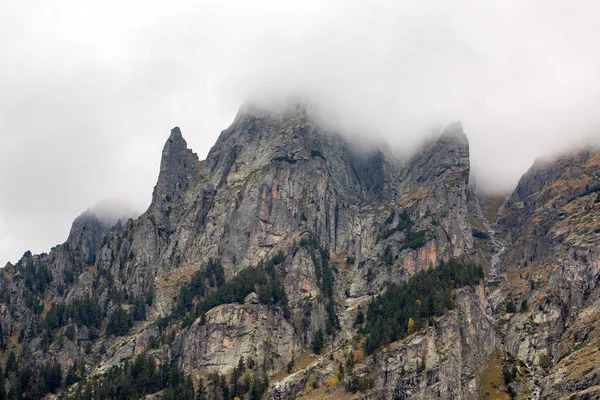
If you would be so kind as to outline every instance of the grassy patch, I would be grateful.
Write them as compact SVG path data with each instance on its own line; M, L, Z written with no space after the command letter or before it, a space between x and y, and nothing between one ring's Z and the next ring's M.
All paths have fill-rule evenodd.
M480 376L480 380L479 399L504 399L507 394L503 387L503 355L500 350L496 350L490 357L487 362L485 368Z

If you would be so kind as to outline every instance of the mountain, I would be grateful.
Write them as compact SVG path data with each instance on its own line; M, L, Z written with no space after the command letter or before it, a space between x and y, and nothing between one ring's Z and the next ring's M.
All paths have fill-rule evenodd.
M275 110L245 104L202 162L188 147L179 128L174 128L164 146L158 179L149 209L137 218L109 222L90 209L76 219L66 242L41 255L26 253L16 265L8 264L0 273L0 346L4 360L0 392L12 398L41 398L51 393L60 398L195 398L201 399L331 397L414 399L525 398L586 398L600 393L597 332L600 222L600 151L589 148L555 160L536 163L506 200L484 196L470 181L469 143L460 123L450 124L438 137L430 139L408 159L398 159L384 146L361 147L323 125L301 104Z

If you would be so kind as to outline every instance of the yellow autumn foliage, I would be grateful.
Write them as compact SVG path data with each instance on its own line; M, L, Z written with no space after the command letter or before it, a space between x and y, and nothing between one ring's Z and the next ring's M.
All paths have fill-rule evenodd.
M308 381L305 386L304 393L307 394L311 391L312 387L310 383Z
M362 361L364 357L364 353L361 349L355 351L353 357L353 361L356 363L358 363Z
M408 320L408 325L407 332L409 335L415 332L415 323L414 319L410 318Z

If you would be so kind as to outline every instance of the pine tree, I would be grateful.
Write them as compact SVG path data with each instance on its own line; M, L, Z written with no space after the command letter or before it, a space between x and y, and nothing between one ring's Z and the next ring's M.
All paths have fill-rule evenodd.
M222 397L224 400L226 399L230 399L230 389L227 383L225 376L221 376L219 385L221 389Z
M246 370L243 377L243 393L247 393L250 390L252 379L251 375L249 370Z
M506 306L506 312L511 314L515 312L515 306L512 300L513 299L509 299Z
M187 375L186 379L185 380L182 384L180 390L178 390L178 395L177 400L194 400L194 388L192 380L190 375Z
M10 373L14 371L15 373L17 370L17 363L16 356L14 352L15 351L11 351L8 356L8 357L5 368L4 377L8 377Z
M313 350L315 354L320 354L323 348L324 342L324 335L322 329L319 329L316 334L315 337L313 344Z
M4 375L2 374L2 370L0 367L0 400L5 400L7 399L6 386Z
M202 378L201 377L198 383L198 388L196 396L196 400L206 400L206 392Z

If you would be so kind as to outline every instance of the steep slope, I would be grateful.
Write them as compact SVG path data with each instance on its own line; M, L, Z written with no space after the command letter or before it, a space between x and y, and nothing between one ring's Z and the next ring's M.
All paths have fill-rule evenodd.
M387 149L358 150L341 135L322 128L302 105L276 111L245 105L202 162L188 147L178 128L174 128L164 147L159 176L149 209L138 218L106 229L86 213L76 220L69 241L38 257L27 253L19 263L2 270L0 318L5 359L16 357L19 368L7 361L7 390L28 395L48 390L46 378L27 368L45 368L58 359L66 394L85 388L108 396L127 397L164 390L165 395L198 384L201 377L211 379L212 398L228 397L216 392L225 374L244 380L243 389L259 397L266 389L265 376L278 377L294 359L305 357L307 351L323 347L333 356L349 346L363 346L357 316L368 308L372 296L455 257L472 258L473 237L468 204L469 144L460 124L452 124L439 137L427 142L410 160L396 160ZM375 391L385 397L404 396L477 398L479 379L476 372L499 345L498 335L485 313L482 287L460 289L453 303L450 286L446 293L448 307L426 303L439 312L415 320L426 330L386 351L388 361L382 361L378 350L358 363L356 379L386 363L390 373L373 376ZM170 370L146 386L133 388L125 382L140 368L151 371L154 365ZM287 395L298 395L298 385L286 388ZM458 306L445 317L438 311ZM31 374L25 384L16 378L24 374ZM417 359L426 359L424 367L411 362ZM327 367L317 375L329 379ZM403 338L406 330L389 336ZM409 376L399 373L403 363Z
M506 249L499 257L498 271L503 272L505 280L490 293L490 306L499 319L499 327L503 331L506 350L534 370L543 398L588 398L592 393L590 388L598 384L598 360L597 349L600 339L595 329L598 318L598 292L600 236L600 193L600 154L597 149L589 149L562 156L556 160L539 161L524 175L516 189L505 204L498 223L499 234L503 235Z

